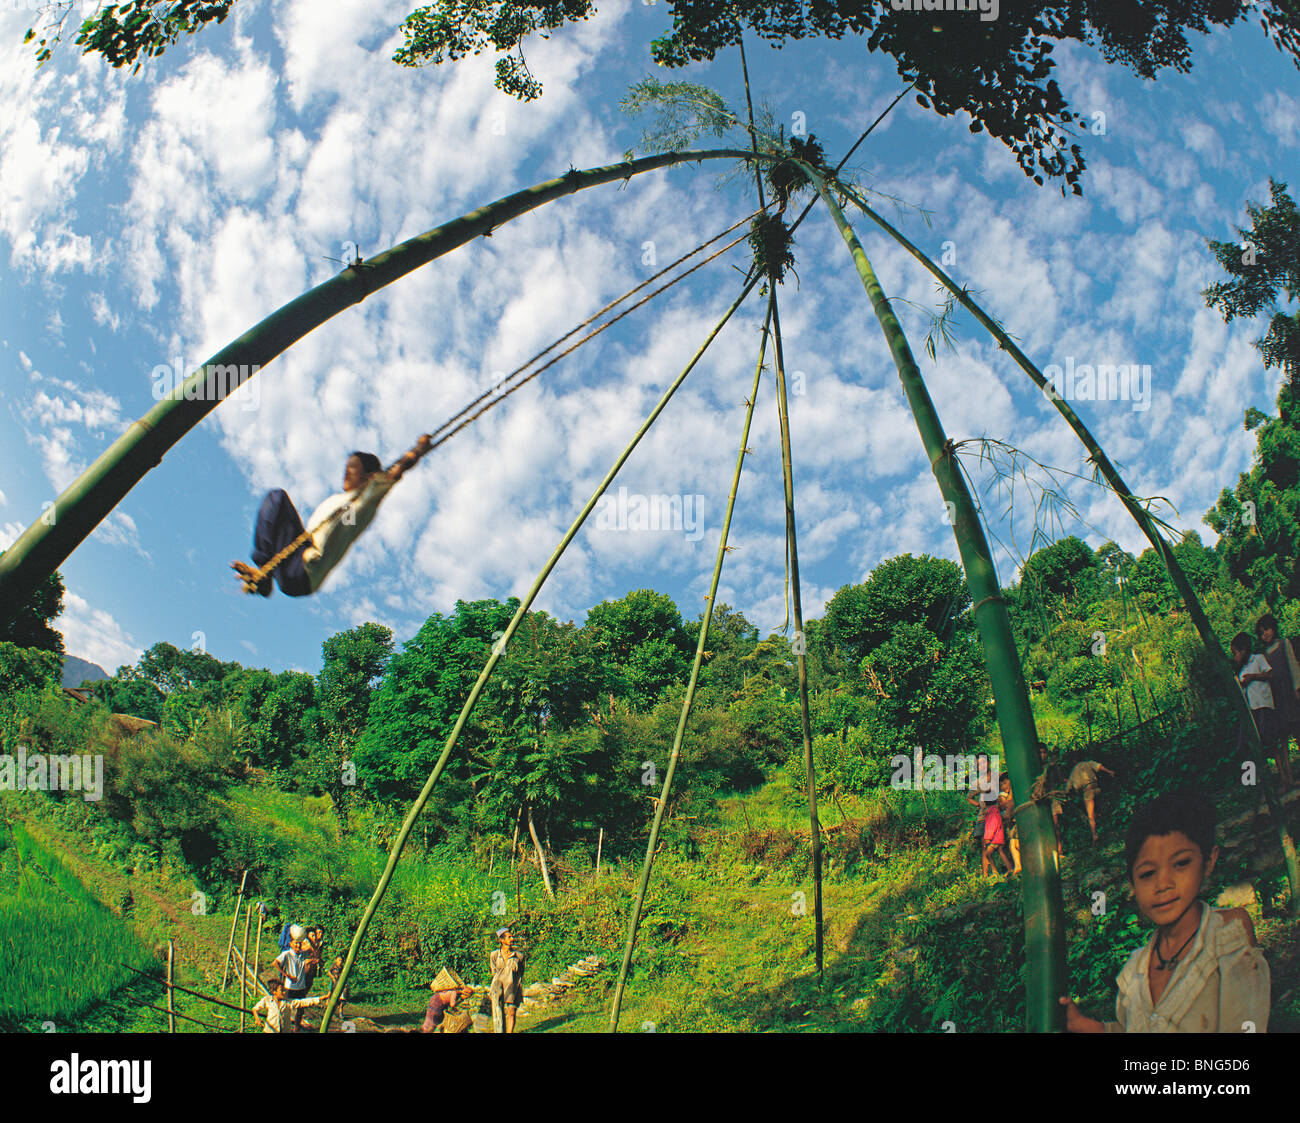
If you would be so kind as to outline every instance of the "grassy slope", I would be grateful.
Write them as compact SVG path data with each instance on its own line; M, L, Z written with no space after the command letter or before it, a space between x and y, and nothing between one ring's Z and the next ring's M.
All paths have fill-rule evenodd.
M798 914L796 893L812 897L799 852L783 863L746 860L738 837L749 828L798 830L801 814L782 799L778 781L744 797L724 801L720 831L705 842L713 850L697 862L662 854L655 867L661 898L642 929L642 942L657 971L634 977L626 993L621 1028L634 1031L852 1031L884 1025L933 1032L951 1018L958 1030L1018 1027L1007 997L1015 992L1020 950L1016 884L980 877L976 855L939 842L920 848L896 841L890 853L845 871L834 862L825 886L826 966L824 985L818 988L813 968L810 916ZM136 904L131 925L150 947L171 936L177 941L180 982L211 993L218 988L231 918L191 915L192 882L163 871L138 874L132 881ZM1063 871L1074 948L1097 924L1085 906L1097 886L1113 894L1122 857L1103 806L1101 846L1092 849L1079 823L1068 823ZM621 951L609 923L591 950L605 953L610 966L558 1002L520 1022L525 1031L593 1032L607 1028L609 996ZM1300 920L1257 916L1256 927L1274 970L1274 1030L1299 1030ZM126 890L126 877L49 822L29 815L26 820L34 839L61 858L100 901L117 902ZM597 896L585 877L574 878L565 907L583 913L630 891L633 868L608 872ZM406 1020L424 1000L408 988L373 994L348 1012ZM297 844L325 828L312 808L288 808L297 798L273 792L275 816ZM1089 1012L1105 1017L1112 976L1124 953L1107 946L1113 962L1093 964L1096 986L1076 985ZM166 1019L146 1009L127 1019L105 1010L79 1029L160 1029ZM180 995L179 1011L228 1025L230 1014ZM158 984L144 983L113 995L163 1004ZM862 803L844 801L850 818L872 812ZM1236 876L1231 851L1221 861L1226 880ZM1127 935L1129 947L1147 933L1134 927ZM253 800L249 813L270 811Z
M811 921L791 916L792 894L810 887L789 871L769 871L741 861L700 863L693 872L680 865L656 875L678 878L693 904L681 968L660 978L629 983L620 1023L623 1030L686 1031L849 1031L875 1028L883 1021L915 1031L937 1031L951 1018L957 1031L1018 1028L1018 1020L1006 1010L1008 994L1018 988L1019 939L1018 886L1002 879L982 879L974 852L934 846L896 854L867 870L832 875L825 886L826 962L824 986L817 987L812 956ZM1117 880L1123 853L1103 812L1099 845L1093 849L1081 824L1067 823L1068 856L1062 866L1070 941L1076 954L1089 948L1083 939L1099 925L1086 906L1095 887L1127 899ZM1257 933L1272 966L1274 1002L1270 1026L1276 1032L1300 1032L1300 920L1253 911ZM607 1029L612 972L523 1023L527 1031L593 1032ZM1090 989L1081 979L1083 962L1076 959L1075 992L1095 1016L1113 1017L1113 978L1128 950L1148 938L1150 929L1129 924L1092 974L1102 981ZM728 800L722 829L734 832L748 824L797 826L795 813L782 811L771 785L746 800ZM1220 858L1227 873L1213 888L1236 876L1230 850ZM1260 826L1256 837L1269 839L1268 829Z

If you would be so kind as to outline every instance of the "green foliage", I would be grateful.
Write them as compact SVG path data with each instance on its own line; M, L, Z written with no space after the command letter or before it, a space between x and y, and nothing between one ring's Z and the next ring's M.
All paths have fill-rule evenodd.
M349 743L354 742L366 724L371 694L377 681L381 678L392 653L393 639L391 630L375 623L367 623L327 638L322 647L323 666L317 681L318 701L326 733L339 736Z
M128 967L142 968L150 961L147 953L124 922L99 903L58 859L44 851L21 825L0 823L0 961L7 965L0 973L0 1027L7 1029L39 1028L39 1023L52 1021L58 1031L73 1028L72 1020L134 978Z
M10 621L0 620L0 644L11 644L21 648L35 649L62 654L64 650L62 635L51 627L52 622L61 614L63 607L64 585L60 574L56 572L48 576Z
M540 97L543 88L528 68L522 52L522 40L534 32L545 37L547 32L569 21L588 18L591 0L543 0L537 3L518 4L508 0L443 0L413 11L401 26L406 40L394 55L394 62L413 67L456 60L491 48L500 53L511 52L496 61L496 87L525 101Z
M39 691L48 687L57 687L61 679L62 661L55 651L24 648L13 643L0 641L0 698L8 698L22 691Z
M1220 536L1218 551L1230 576L1276 609L1281 601L1300 599L1300 400L1290 385L1284 385L1278 397L1279 414L1259 426L1255 457L1248 473L1241 473L1235 490L1224 489L1214 507L1204 518Z
M619 108L632 117L651 111L654 116L654 127L643 134L638 146L646 154L682 151L692 146L705 134L722 137L739 123L721 95L708 87L687 82L664 83L653 77L648 77L634 84L620 102ZM633 154L630 150L625 157L631 159Z
M824 616L824 629L829 640L855 661L867 656L888 639L899 625L920 624L941 639L951 636L956 628L970 625L961 619L971 604L962 569L954 562L925 555L914 557L909 553L886 560L874 569L866 582L842 587L827 604Z
M1251 229L1238 228L1239 242L1228 243L1207 239L1207 243L1231 281L1214 283L1202 292L1207 306L1219 309L1227 323L1239 316L1250 318L1266 311L1272 312L1267 333L1255 343L1268 369L1281 366L1294 391L1300 387L1300 313L1289 315L1277 308L1280 291L1292 302L1300 296L1300 213L1287 191L1287 185L1270 177L1271 206L1247 203ZM1253 428L1248 415L1247 428Z
M627 698L636 708L650 708L666 686L685 679L694 653L692 639L672 598L652 590L636 590L617 600L605 600L588 611L584 629L591 634L597 655L608 677L606 687Z
M80 25L75 42L84 54L99 53L115 68L134 64L133 70L138 70L146 58L159 56L181 36L192 34L210 22L223 22L235 0L130 0L124 4L107 4ZM37 41L37 64L47 62L60 39L64 23L75 4L52 4L45 37L37 39L35 29L28 29L24 42Z

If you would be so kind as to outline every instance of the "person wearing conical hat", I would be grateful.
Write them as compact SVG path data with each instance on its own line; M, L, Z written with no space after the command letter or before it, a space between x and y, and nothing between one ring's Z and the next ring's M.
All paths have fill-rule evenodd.
M448 1011L454 1010L459 1000L468 998L472 991L456 973L443 967L430 985L432 991L421 1032L464 1032L471 1023L470 1019L447 1015Z

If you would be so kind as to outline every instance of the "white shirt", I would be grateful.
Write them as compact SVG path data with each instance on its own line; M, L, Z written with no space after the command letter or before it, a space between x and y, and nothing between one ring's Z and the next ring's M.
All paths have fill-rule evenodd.
M1201 922L1191 944L1180 959L1158 1003L1152 1007L1147 973L1155 939L1133 953L1118 977L1119 992L1116 1003L1116 1022L1106 1023L1107 1032L1219 1033L1266 1032L1270 1007L1270 971L1261 949L1250 944L1245 925L1237 918L1225 923L1226 910L1217 910L1203 904Z
M1249 708L1253 709L1274 709L1274 702L1270 684L1266 681L1255 680L1243 687L1246 691ZM1245 674L1268 673L1271 669L1268 661L1264 655L1255 655L1238 671L1238 677Z
M362 488L330 496L313 511L306 528L314 541L303 550L302 558L313 592L319 590L326 577L341 560L351 545L372 522L379 505L396 482L379 472Z
M299 991L303 990L304 960L300 954L290 949L285 949L275 960L276 964L283 966L285 982L286 991Z
M314 998L298 999L286 999L280 1003L275 1002L273 997L265 995L252 1008L253 1012L265 1015L264 1033L282 1033L283 1013L294 1009L320 1005L327 999L323 994Z

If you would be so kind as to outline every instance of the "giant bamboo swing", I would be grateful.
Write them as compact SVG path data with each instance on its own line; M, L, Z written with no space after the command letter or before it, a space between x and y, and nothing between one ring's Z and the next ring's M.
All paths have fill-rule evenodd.
M688 162L728 159L780 167L817 191L845 242L888 344L941 494L956 516L951 520L993 689L999 727L1017 801L1016 818L1021 832L1026 936L1027 1029L1043 1033L1061 1029L1059 998L1066 990L1062 895L1052 855L1053 835L1046 807L1023 799L1039 769L1038 739L985 531L911 349L870 262L836 199L851 200L939 279L1043 390L1082 441L1101 474L1157 549L1216 664L1231 674L1186 576L1139 499L1131 494L1084 424L1008 337L951 279L871 209L831 171L783 151L759 151L756 140L752 149L672 152L565 175L498 200L364 262L359 260L271 315L217 353L105 451L0 558L0 619L16 610L171 447L245 380L227 382L213 368L258 370L327 319L417 268L547 202L593 186ZM434 767L402 823L377 886L358 926L320 1026L324 1033L407 840L489 679L547 578L622 467L720 331L760 281L768 281L768 310L700 636L641 875L610 1018L610 1029L616 1028L654 854L702 661L770 330L773 339L786 506L787 545L798 643L802 643L789 429L774 271L765 275L756 260L740 293L619 455L541 570L480 672ZM814 938L820 975L822 931L819 842L803 655L797 646L815 884ZM1292 885L1292 909L1299 901L1295 851L1281 816L1274 814ZM504 395L473 412L489 391L441 426L442 440L467 425ZM790 230L801 224L816 200L809 202ZM1240 691L1232 689L1246 718L1250 716ZM1267 770L1262 771L1267 795L1274 801Z

